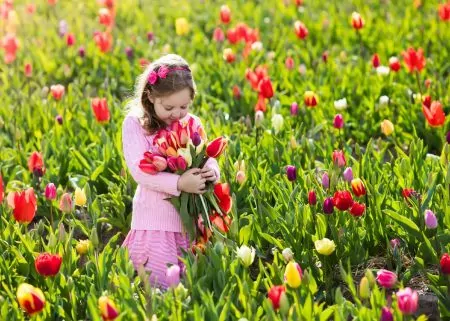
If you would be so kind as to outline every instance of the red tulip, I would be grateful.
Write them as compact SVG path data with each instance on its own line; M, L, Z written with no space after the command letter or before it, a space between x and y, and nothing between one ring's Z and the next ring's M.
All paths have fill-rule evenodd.
M365 204L357 203L359 202L354 202L349 211L351 215L357 217L362 216L366 208Z
M94 36L94 40L97 46L100 50L103 54L104 53L108 52L111 48L113 39L111 34L107 32L97 32Z
M19 48L19 42L15 35L11 34L6 34L0 42L0 48L1 48L5 51L4 60L5 63L8 64L12 63L16 58L16 55Z
M61 256L57 254L42 253L38 255L38 256L35 260L35 266L36 270L40 275L45 276L54 276L59 272L62 261L62 257Z
M226 5L222 5L220 9L220 18L222 22L222 23L227 24L230 22L231 18L231 12L230 8Z
M4 197L4 193L3 180L1 174L0 175L0 205L3 201Z
M64 86L59 84L55 85L53 85L50 87L51 93L54 99L56 100L60 100L64 94L65 90Z
M409 72L413 72L416 70L419 72L423 69L426 63L426 59L423 55L423 50L424 49L420 48L416 51L412 48L410 47L405 53L405 50L402 54L406 66L409 71Z
M228 29L227 33L227 37L228 41L232 44L236 44L239 41L237 31L235 28L230 28L232 29Z
M35 215L37 208L37 203L33 188L28 188L27 190L19 192L13 192L9 193L7 198L8 204L13 210L13 213L15 220L21 223L30 223L33 219Z
M264 96L260 95L258 95L258 100L256 105L255 106L255 111L260 111L265 112L267 108L266 103Z
M333 205L339 209L339 210L343 211L347 210L353 205L354 201L353 201L351 193L347 191L336 191L333 197Z
M308 203L311 205L316 205L317 201L317 199L316 194L314 190L310 190L312 191L309 191L308 196Z
M75 43L75 37L73 33L68 33L66 36L66 42L67 46L73 46Z
M441 272L446 275L449 275L450 273L450 257L448 253L444 253L442 257L441 258L440 262Z
M286 289L283 285L279 285L277 286L272 286L268 293L268 297L271 302L274 309L277 310L284 305L288 304L287 299L286 293Z
M288 70L292 70L294 67L294 61L292 57L287 57L285 61L285 65Z
M24 66L24 70L25 76L29 78L30 77L32 76L32 67L31 63L26 63Z
M274 94L272 83L268 77L266 77L259 82L259 93L265 98L270 99Z
M229 213L231 211L232 203L232 198L230 192L230 188L228 183L218 183L214 185L214 193L218 201L218 203L219 207L224 215Z
M140 161L139 168L144 172L148 174L154 175L166 169L168 164L166 158L149 152L145 152L144 154L144 158Z
M354 194L358 197L365 195L366 195L366 190L364 184L361 179L357 178L351 181L352 189Z
M318 98L316 94L312 91L306 91L304 94L304 101L306 106L311 107L315 107L318 103Z
M372 64L374 68L376 68L380 66L380 59L377 53L375 53L372 57Z
M44 166L42 154L38 152L33 152L30 156L28 160L28 167L30 171L30 172L34 173L38 176L42 176L45 172L45 168Z
M214 30L213 35L213 40L217 42L223 42L225 37L224 33L220 27L218 27Z
M234 62L236 57L231 48L225 48L223 51L223 59L229 63L230 63Z
M31 285L26 283L21 283L18 288L16 296L20 306L23 310L31 316L43 310L45 306L45 298L43 292L38 288L36 288Z
M355 12L353 12L352 15L352 25L355 30L358 30L363 28L364 26L364 21L362 17L361 17L359 13Z
M431 106L432 101L431 97L432 96L426 95L422 97L422 104L427 107L430 108Z
M229 227L231 224L232 219L228 216L227 215L223 216L214 211L212 215L210 217L210 221L223 233L228 233L229 229Z
M107 102L106 98L97 98L99 97L92 99L91 106L97 121L101 123L105 123L109 121L110 119L110 111L109 111Z
M389 60L389 66L392 71L396 72L400 70L401 66L401 65L398 58L396 57L391 57Z
M442 21L450 21L450 2L445 3L447 4L440 4L438 10L439 16Z
M240 99L241 95L241 91L239 87L236 85L234 85L232 90L233 92L233 97L237 99Z
M346 161L345 157L344 152L339 150L335 150L332 155L333 163L337 165L338 167L342 167L346 165Z
M446 117L441 104L439 101L434 101L430 104L432 105L428 108L424 103L422 106L422 110L425 117L429 125L433 127L438 127L444 125L445 121L445 117Z
M214 158L216 158L220 156L224 150L227 145L227 140L226 138L221 136L215 139L208 144L206 148L206 152L207 156Z
M300 39L304 40L308 35L308 30L304 24L300 21L295 21L294 26L295 33L299 39Z
M114 21L114 20L113 16L111 12L108 8L101 8L98 13L99 17L99 21L101 25L107 26L107 27L112 25Z

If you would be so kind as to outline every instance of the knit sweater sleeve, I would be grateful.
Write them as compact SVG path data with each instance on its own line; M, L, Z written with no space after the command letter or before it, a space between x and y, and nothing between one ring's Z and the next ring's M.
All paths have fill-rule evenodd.
M176 196L180 196L180 192L177 188L178 180L180 175L165 172L161 172L154 175L144 173L139 167L140 161L143 157L144 152L146 152L146 140L141 126L138 119L139 118L129 115L124 120L122 130L122 140L124 157L129 170L134 180L139 184L156 191L165 193Z

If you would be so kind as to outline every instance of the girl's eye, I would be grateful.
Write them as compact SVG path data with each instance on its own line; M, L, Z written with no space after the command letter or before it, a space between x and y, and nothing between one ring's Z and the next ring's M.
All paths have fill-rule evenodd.
M182 106L181 109L186 109L188 107L186 106Z

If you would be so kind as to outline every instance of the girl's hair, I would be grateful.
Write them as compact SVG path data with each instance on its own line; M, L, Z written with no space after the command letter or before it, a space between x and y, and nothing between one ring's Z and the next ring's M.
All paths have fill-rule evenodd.
M137 77L133 99L126 105L126 111L138 116L144 129L151 135L160 129L166 127L166 124L159 119L156 115L154 105L150 100L167 96L184 89L189 88L191 92L191 98L194 99L196 92L196 86L190 69L188 64L181 56L173 54L169 54L162 57L148 65L143 73ZM157 81L151 84L149 77L152 72L157 72L163 66L169 69L169 71L164 78L158 77Z

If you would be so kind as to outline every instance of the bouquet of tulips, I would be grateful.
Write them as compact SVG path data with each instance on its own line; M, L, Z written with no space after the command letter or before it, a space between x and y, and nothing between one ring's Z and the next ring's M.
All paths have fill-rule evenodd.
M226 138L219 137L210 142L207 141L205 132L201 125L197 124L191 116L187 122L176 121L166 129L161 129L155 134L154 143L150 151L145 152L139 166L143 172L153 175L163 171L180 174L192 168L202 168L210 157L216 158L221 155L227 144ZM190 239L204 244L212 234L214 227L218 232L227 233L232 220L228 215L231 210L232 200L228 183L208 183L204 194L196 194L181 192L180 196L168 198L179 212L185 230L189 235Z

